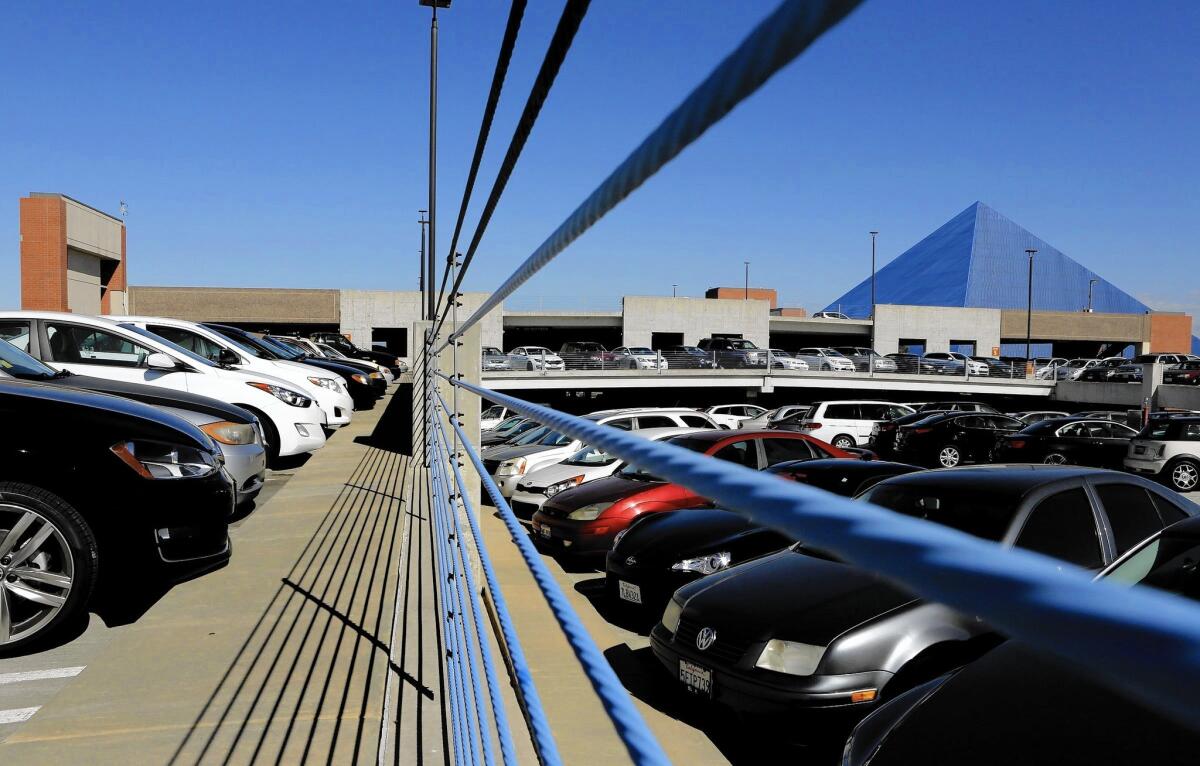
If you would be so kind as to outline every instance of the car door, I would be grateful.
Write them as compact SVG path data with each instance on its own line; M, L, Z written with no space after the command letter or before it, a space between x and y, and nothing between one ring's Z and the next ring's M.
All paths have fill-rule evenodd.
M1130 442L1137 434L1135 430L1119 423L1111 422L1097 424L1101 431L1095 436L1096 444L1095 449L1096 461L1093 465L1118 469L1122 468L1124 459L1127 453Z
M888 418L891 407L886 404L863 403L859 405L860 419L856 422L855 427L858 438L858 443L862 444L869 440L876 426Z
M183 372L152 369L146 366L146 359L155 351L121 333L104 328L56 320L41 320L44 333L44 350L48 357L44 360L61 369L67 369L78 374L91 375L108 379L165 386L179 390L187 390L187 374Z
M1133 547L1170 524L1185 518L1185 513L1162 498L1155 498L1145 487L1122 482L1095 482L1092 487L1106 518L1115 556L1120 556Z
M1074 487L1050 495L1040 500L1024 518L1015 540L1015 546L1046 555L1091 570L1096 570L1105 565L1104 540L1088 495L1082 487Z
M965 450L967 459L983 461L989 453L994 439L993 430L983 417L978 415L969 415L953 419L948 425L952 432L957 431L957 439Z

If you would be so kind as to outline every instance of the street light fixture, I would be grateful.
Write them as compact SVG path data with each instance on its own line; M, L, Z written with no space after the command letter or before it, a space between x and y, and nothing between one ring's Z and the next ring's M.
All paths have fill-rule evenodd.
M876 238L879 232L877 231L870 231L871 241L871 319L874 320L876 308Z
M1098 278L1090 278L1088 286L1088 292L1087 313L1093 313L1093 291L1094 285L1100 281Z
M429 222L426 218L427 210L419 209L419 223L421 227L420 255L419 266L419 288L421 292L421 316L422 320L426 319L425 291L426 289L426 226Z
M672 286L672 298L677 297L677 287L678 285L673 283Z
M436 149L437 113L438 36L437 9L450 7L451 0L418 0L419 5L432 8L430 35L429 143L428 190L428 246L426 250L425 257L429 288L426 295L427 318L433 321L436 310L433 283L435 278L436 224Z
M1027 366L1031 356L1031 333L1032 311L1032 295L1033 273L1034 256L1039 250L1030 248L1025 250L1028 257L1028 287L1027 310L1027 333L1026 356Z
M744 261L745 278L744 285L744 300L749 300L749 289L748 285L749 281L748 276L750 261Z

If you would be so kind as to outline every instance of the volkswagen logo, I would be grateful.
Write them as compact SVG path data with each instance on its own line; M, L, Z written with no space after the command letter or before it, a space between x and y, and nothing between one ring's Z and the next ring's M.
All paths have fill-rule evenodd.
M637 563L637 559L633 556L629 556L625 561L626 566L635 566Z
M703 651L709 649L715 643L717 636L716 631L708 626L699 631L695 642L697 649Z

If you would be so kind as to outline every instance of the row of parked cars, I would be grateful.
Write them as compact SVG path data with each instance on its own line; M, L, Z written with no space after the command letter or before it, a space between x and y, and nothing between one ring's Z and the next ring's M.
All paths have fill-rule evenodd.
M510 505L545 551L603 570L608 613L648 629L652 651L664 670L662 678L698 703L738 715L747 735L838 746L846 764L1064 762L1068 763L1145 762L1183 763L1196 743L1195 735L1101 686L1080 669L1012 641L978 618L920 598L826 551L748 521L689 490L587 445L569 444L574 451L511 482ZM860 446L844 449L812 435L816 429L771 428L769 412L743 417L738 428L720 428L709 413L679 407L595 412L588 418L678 446L959 530L1007 546L1031 550L1124 584L1159 587L1193 598L1194 561L1200 556L1200 507L1163 484L1127 473L1060 463L933 468L880 458ZM525 446L554 436L552 430L513 415L485 434L484 461L499 478L512 434L537 434ZM924 410L926 417L991 416L984 405L945 402ZM1200 416L1157 417L1150 425L1200 432ZM1107 417L1058 418L1056 413L1021 413L1032 423L1114 422ZM807 414L829 415L832 402L813 405ZM781 420L805 412L798 405Z
M332 431L351 422L355 410L372 406L402 369L397 358L344 345L336 354L326 339L260 336L231 326L154 317L96 317L70 313L0 311L0 409L16 438L8 440L0 465L0 652L10 652L40 640L87 609L95 590L119 585L125 567L135 583L166 582L220 566L229 558L228 523L245 511L263 487L267 468L283 459L320 449Z

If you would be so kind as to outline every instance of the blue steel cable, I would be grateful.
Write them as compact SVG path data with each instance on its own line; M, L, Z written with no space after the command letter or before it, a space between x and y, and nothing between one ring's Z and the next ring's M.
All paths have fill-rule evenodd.
M1200 607L1188 599L1148 588L1129 588L1093 579L1092 574L1054 559L1020 549L1009 549L941 525L913 518L661 442L656 442L447 376L451 383L649 470L754 521L833 552L849 562L878 573L931 600L980 617L1006 635L1024 641L1076 665L1096 679L1195 730L1200 730L1200 707L1194 704L1194 689L1200 688Z
M491 672L490 657L479 622L475 599L476 589L473 573L466 560L460 527L457 517L457 506L451 481L443 466L438 466L443 495L448 499L447 512L449 523L443 522L445 533L454 540L453 548L457 553L457 564L463 576L458 589L458 615L463 628L465 649L469 655L472 677L472 688L479 739L482 744L484 764L494 766L495 761L491 738L485 728L487 718L479 689L480 663L466 633L466 625L470 625L477 642L478 650L486 669L484 676L491 693L494 676ZM439 460L455 460L447 442L439 419L435 417L435 440L439 447ZM490 702L494 705L497 698L495 694L490 694Z
M493 715L503 760L506 765L516 764L516 753L509 726L500 687L490 652L486 650L487 644L480 618L480 605L477 599L478 590L472 570L464 560L463 567L467 577L473 616L472 622L483 662ZM450 460L459 494L471 526L479 557L486 577L489 573L490 563L474 521L474 512L455 456L451 455ZM449 442L439 419L437 426L441 443L446 446ZM460 526L455 516L454 528L457 539L462 540ZM489 578L488 583L489 590L493 587Z
M670 762L634 705L628 693L576 614L552 574L546 567L524 528L519 522L475 451L458 426L454 424L463 439L464 446L486 489L544 597L635 764L665 766ZM446 403L438 391L438 395L444 408Z
M847 16L862 0L785 0L745 38L742 42L575 210L449 338L454 339L475 324L595 223L742 101L753 93L778 71L793 60L821 35ZM460 282L467 269L465 263L459 274Z

